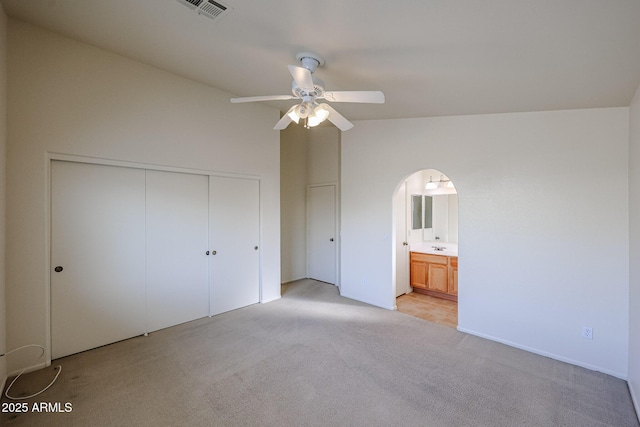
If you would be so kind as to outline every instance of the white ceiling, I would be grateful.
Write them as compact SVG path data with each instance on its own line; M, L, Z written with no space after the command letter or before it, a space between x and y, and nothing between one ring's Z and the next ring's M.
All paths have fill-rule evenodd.
M326 90L383 90L387 101L384 105L334 104L348 119L376 119L623 106L627 106L640 82L640 0L339 0L219 0L234 9L218 22L198 15L175 0L0 0L8 15L88 43L201 82L239 96L290 94L291 77L286 65L296 63L295 54L301 51L317 52L327 63L314 74L326 81ZM285 111L294 101L279 101L271 104Z

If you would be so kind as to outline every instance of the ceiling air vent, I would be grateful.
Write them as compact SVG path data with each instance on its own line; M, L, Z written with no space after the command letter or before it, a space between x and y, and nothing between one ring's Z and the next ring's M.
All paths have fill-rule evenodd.
M177 0L178 2L187 6L198 13L198 14L203 15L215 20L219 20L229 12L232 8L219 2L212 0Z

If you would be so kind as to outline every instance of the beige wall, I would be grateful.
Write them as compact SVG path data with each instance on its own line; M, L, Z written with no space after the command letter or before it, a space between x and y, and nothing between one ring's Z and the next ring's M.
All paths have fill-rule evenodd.
M276 109L256 104L231 105L228 94L204 85L18 21L10 18L8 30L8 59L7 252L7 303L8 345L40 344L49 348L48 190L47 153L57 153L261 177L261 245L262 301L280 298L280 198L279 135L271 129L280 115ZM27 364L26 358L16 357L9 370L14 370Z
M630 228L630 249L629 253L630 269L629 281L630 285L629 298L629 355L628 380L637 413L640 414L640 264L637 260L640 260L640 86L631 103L629 117L630 124L629 177L630 216L629 220Z
M306 134L307 152L307 185L313 185L331 183L338 183L340 178L340 162L339 158L340 144L340 130L332 126L328 125L307 130Z
M6 107L6 54L7 18L0 4L0 355L8 350L6 346L6 312L5 289L5 253L6 229L5 225L6 199ZM3 385L6 378L6 361L3 356L0 360L0 387Z
M293 123L281 133L281 183L282 279L284 283L306 277L306 196L307 186L317 184L336 183L339 193L340 167L340 131L332 126L322 126L307 130L303 126Z
M306 130L301 126L291 124L284 130L280 132L281 148L281 270L282 283L286 283L306 277L306 202L307 158Z

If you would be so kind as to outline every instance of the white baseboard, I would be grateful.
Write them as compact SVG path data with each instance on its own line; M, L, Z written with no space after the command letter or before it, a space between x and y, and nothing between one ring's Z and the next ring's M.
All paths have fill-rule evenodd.
M285 280L287 281L281 283L281 285L284 285L295 282L297 281L306 279L306 277L300 277L296 279Z
M389 310L394 310L395 305L391 305L391 306L379 304L378 302L373 301L350 295L350 294L342 292L342 289L340 289L340 296L358 301L367 304L381 308Z
M270 299L262 300L259 302L262 304L267 303L281 299L281 296L278 296Z
M635 407L636 415L638 418L639 423L640 421L640 401L639 403L640 395L640 390L635 390L633 385L631 382L627 382L630 393L634 407Z
M50 362L44 362L37 364L29 367L24 370L24 373L26 373L34 371L45 368L50 365ZM7 377L9 377L16 376L22 372L22 369L8 373Z
M497 342L516 348L557 360L594 371L600 372L625 380L627 380L626 374L624 373L613 371L589 364L585 363L569 358L530 347L492 336L457 326L457 330L472 335L482 338Z

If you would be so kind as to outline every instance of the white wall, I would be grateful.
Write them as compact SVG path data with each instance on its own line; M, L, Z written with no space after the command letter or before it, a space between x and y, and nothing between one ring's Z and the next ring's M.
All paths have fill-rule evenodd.
M459 193L459 328L465 331L621 377L626 377L628 350L628 156L628 108L601 109L357 122L354 128L342 135L342 294L346 296L391 309L394 301L392 286L392 204L394 189L412 171L431 168L446 171ZM581 337L582 326L593 326L593 341Z
M228 94L201 84L15 20L10 19L8 30L7 279L7 332L9 347L33 343L48 346L48 259L47 152L53 152L220 172L261 176L262 266L262 301L269 301L280 297L279 136L272 128L279 115L277 110L256 104L230 105ZM24 366L28 359L16 358L9 371Z
M6 59L7 17L1 5L0 6L0 355L9 349L6 346L6 313L5 290L5 247L6 237L5 228L6 222L5 218L6 208L6 112ZM6 361L3 356L0 360L0 386L2 389L5 381L7 372L6 367Z
M640 212L640 86L632 101L630 108L630 139L629 164L630 174L629 178L630 216L630 250L629 254L630 266L629 321L629 349L628 382L637 412L640 415L640 261Z
M448 200L447 213L448 211L448 241L454 243L458 243L458 199L457 194L452 194L447 196Z

